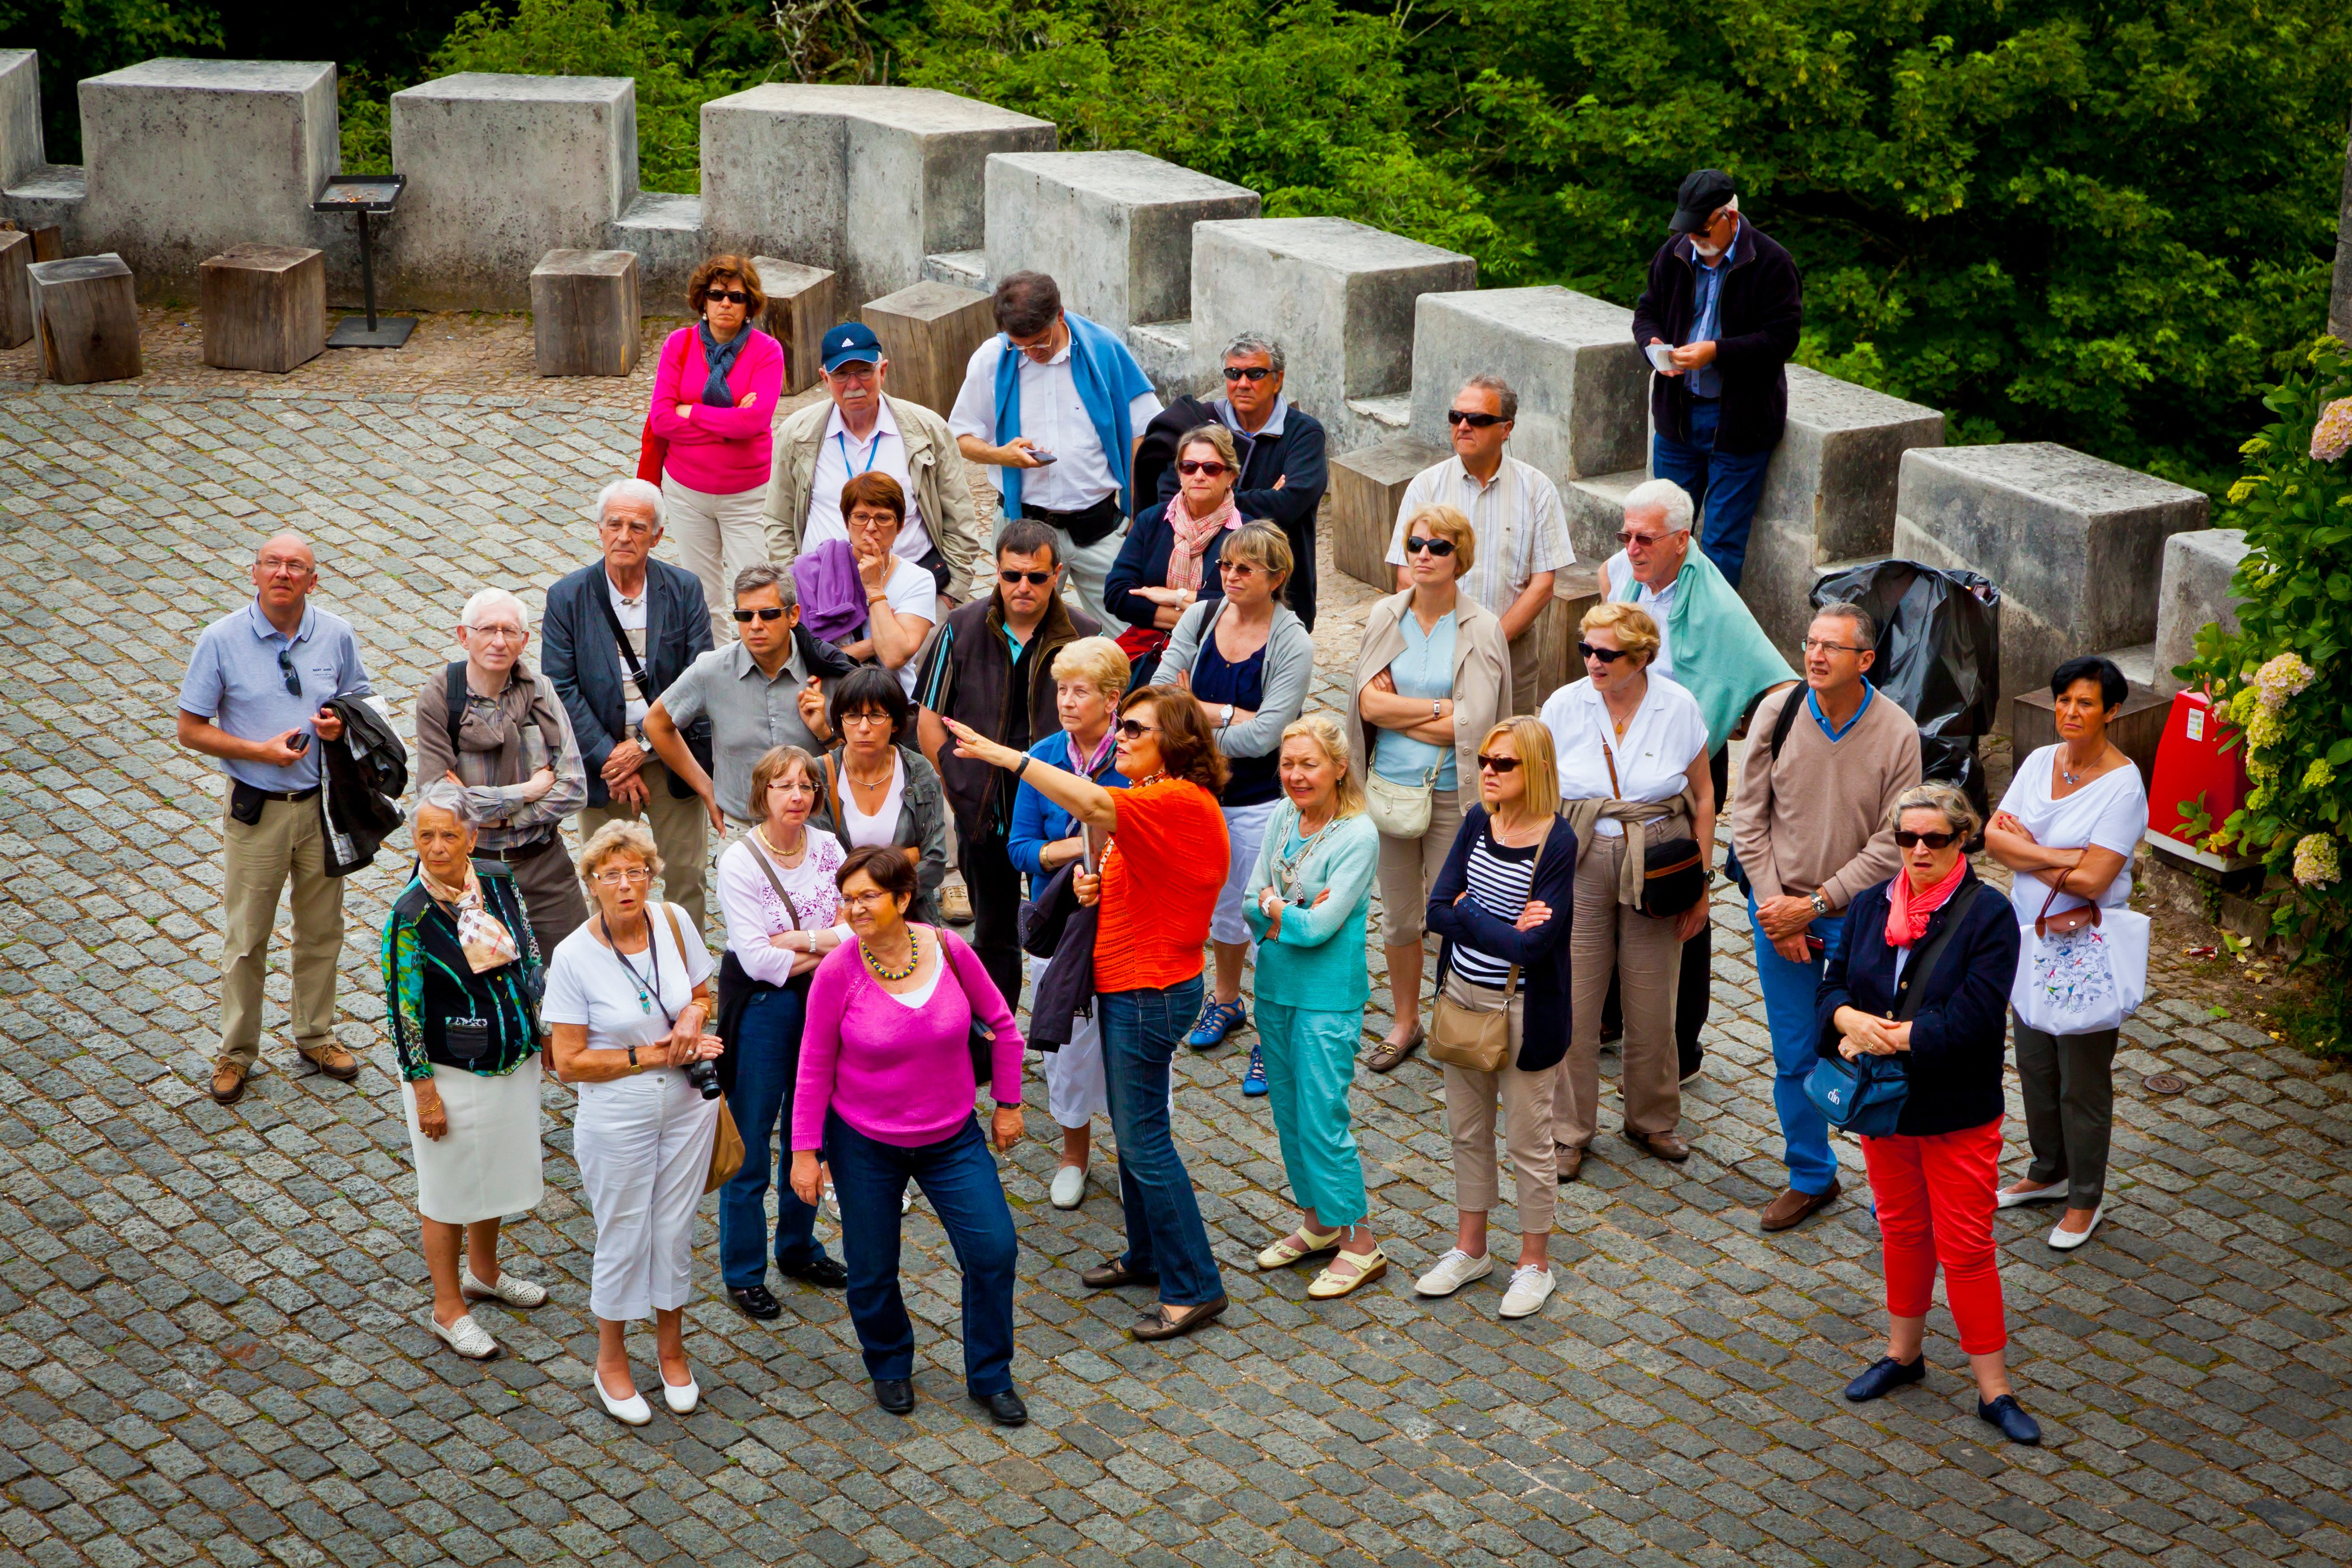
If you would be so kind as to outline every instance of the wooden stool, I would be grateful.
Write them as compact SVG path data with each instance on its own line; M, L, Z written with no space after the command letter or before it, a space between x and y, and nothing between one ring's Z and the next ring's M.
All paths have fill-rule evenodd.
M26 269L42 343L44 373L50 379L66 384L137 378L142 371L133 275L118 253L104 253L31 264Z
M285 374L323 353L327 336L326 284L321 250L245 243L201 262L198 271L204 363L215 367Z
M1448 452L1406 437L1397 437L1331 459L1328 466L1334 566L1385 595L1395 592L1396 568L1385 561L1405 490L1415 475L1444 458Z
M0 348L15 349L30 341L37 331L27 268L37 259L34 237L24 232L0 230Z
M890 383L901 396L939 412L950 408L961 386L970 357L995 330L990 295L950 285L924 280L865 305L862 315L875 332L890 364Z
M593 251L558 249L547 252L530 278L538 374L543 376L585 375L625 376L634 369L640 347L640 262L635 252L618 250Z
M815 384L821 373L821 356L817 351L824 332L840 321L838 275L832 270L803 265L771 257L751 258L768 303L760 326L781 342L785 353L784 395L794 395Z

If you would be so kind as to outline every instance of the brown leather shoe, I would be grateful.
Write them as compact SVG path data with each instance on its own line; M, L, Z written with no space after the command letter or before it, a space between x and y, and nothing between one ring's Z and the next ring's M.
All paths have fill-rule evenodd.
M1130 1331L1133 1338L1143 1342L1170 1340L1186 1334L1221 1315L1228 1304L1228 1298L1222 1295L1211 1301L1194 1306L1180 1308L1160 1303L1139 1318Z
M1792 1188L1784 1190L1762 1211L1759 1221L1760 1228L1766 1232L1778 1232L1792 1228L1841 1195L1842 1188L1834 1179L1830 1187L1819 1194L1810 1194L1799 1192Z
M1555 1145L1556 1175L1558 1184L1564 1185L1578 1180L1586 1152L1583 1148L1571 1148Z
M1135 1284L1156 1285L1159 1278L1156 1273L1130 1271L1121 1258L1113 1258L1082 1272L1081 1282L1089 1289L1108 1289Z
M353 1082L359 1075L360 1064L351 1052L338 1043L331 1042L314 1052L298 1049L298 1054L328 1076L343 1082Z
M1678 1163L1687 1159L1691 1152L1688 1141L1676 1132L1643 1132L1627 1127L1622 1132L1627 1141L1655 1158Z
M210 1088L211 1096L221 1105L234 1104L241 1098L246 1089L247 1076L246 1068L230 1058L222 1058L215 1060Z
M1385 1039L1365 1058L1367 1068L1373 1072L1385 1074L1400 1065L1423 1044L1425 1035L1417 1020L1411 1033L1402 1042Z

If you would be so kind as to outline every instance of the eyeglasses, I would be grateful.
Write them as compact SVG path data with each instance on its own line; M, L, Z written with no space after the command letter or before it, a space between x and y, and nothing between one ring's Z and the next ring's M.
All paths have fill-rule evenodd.
M1807 654L1816 651L1843 651L1858 655L1874 650L1870 648L1857 647L1809 637L1801 641L1801 649Z
M1629 650L1619 648L1603 648L1580 640L1576 645L1580 657L1586 659L1598 659L1605 665L1612 665L1625 656Z
M827 375L835 380L862 383L871 379L877 368L872 362L852 361L826 372Z
M1618 542L1628 549L1638 548L1647 549L1656 547L1676 532L1684 532L1687 530L1673 530L1652 533L1640 533L1628 531L1620 531L1615 536Z
M1507 774L1520 767L1522 759L1513 756L1503 756L1479 753L1476 758L1477 765L1482 772L1490 772L1499 774Z
M846 516L846 522L862 528L876 529L887 526L894 528L903 526L903 516L887 509L870 510L862 507L854 510Z
M652 879L652 871L643 867L600 870L595 874L594 880L600 885L612 888L649 884Z
M875 724L889 726L893 723L888 712L874 709L862 709L840 715L836 721L839 725L863 727Z
M1412 534L1406 539L1404 546L1406 553L1425 553L1440 559L1453 555L1456 547L1452 541L1442 538L1427 538Z
M257 570L265 576L271 577L282 576L299 577L310 574L314 569L310 563L298 558L276 557L260 557L256 563Z
M1449 425L1458 426L1466 424L1475 428L1485 429L1503 422L1501 415L1449 409L1446 416Z
M739 289L733 290L710 289L705 293L706 303L722 301L740 305L749 305L752 298L748 291Z
M1117 726L1122 738L1132 741L1148 734L1155 734L1160 732L1156 727L1148 726L1131 719L1122 719Z
M781 618L786 612L782 606L762 606L755 608L738 608L731 611L734 620L739 624L750 624L755 617L762 622L772 622Z
M1058 568L1043 571L1022 571L1008 569L1001 569L999 574L1001 581L1009 585L1016 585L1024 583L1040 587L1049 583Z
M1924 844L1932 850L1943 850L1960 838L1960 835L1954 832L1933 832L1922 833L1898 829L1894 833L1895 841L1899 847L1907 849Z
M1233 367L1227 365L1222 374L1228 383L1245 380L1253 384L1264 381L1274 374L1269 367L1262 366Z
M1187 459L1178 462L1179 471L1185 475L1203 474L1212 477L1218 477L1233 470L1222 461Z
M1245 578L1255 574L1260 569L1252 563L1221 560L1219 564L1221 574Z
M860 892L845 892L839 895L839 902L862 910L874 908L893 900L893 895L882 889L869 889Z
M284 681L285 689L289 694L299 698L304 695L299 675L294 668L289 648L282 648L277 651L277 658Z
M480 637L506 641L519 642L524 640L528 635L524 628L509 624L485 626L469 626L464 628Z

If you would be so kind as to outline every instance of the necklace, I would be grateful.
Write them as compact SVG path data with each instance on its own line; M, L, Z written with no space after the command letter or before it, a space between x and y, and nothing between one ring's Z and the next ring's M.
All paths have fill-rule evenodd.
M862 938L859 944L861 955L871 973L882 981L894 982L908 978L916 972L919 963L919 948L914 932L911 929L908 931L908 955L905 967L895 970L886 967Z
M1277 853L1276 872L1282 884L1285 900L1295 903L1301 901L1303 895L1301 875L1305 866L1320 842L1338 824L1339 818L1335 815L1310 834L1306 831L1304 816L1299 816L1297 826L1303 839L1295 853Z
M1169 776L1163 769L1153 773L1140 779L1134 781L1130 787L1139 789L1165 780Z
M2081 774L2073 767L2069 766L2069 752L2063 744L2059 749L2058 766L2062 776L2068 786L2077 786L2081 782ZM2091 764L2084 763L2085 768Z
M894 755L886 765L884 772L876 778L861 778L853 771L849 769L845 759L844 773L853 786L869 792L883 789L888 784L896 771L896 759Z
M766 836L763 824L754 826L754 833L760 843L776 861L791 868L796 868L798 862L795 858L805 854L808 843L804 830L799 848L790 852L780 848Z

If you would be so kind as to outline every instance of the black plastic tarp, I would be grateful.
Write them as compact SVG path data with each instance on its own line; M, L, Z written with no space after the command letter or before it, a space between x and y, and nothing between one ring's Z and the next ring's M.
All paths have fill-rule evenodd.
M1880 693L1901 705L1919 725L1925 777L1959 785L1981 816L1990 806L1976 738L1994 731L2000 700L2000 589L1978 574L1940 569L1907 560L1885 560L1821 578L1811 594L1814 607L1835 602L1854 603L1871 615L1879 626L1875 661L1868 678Z

